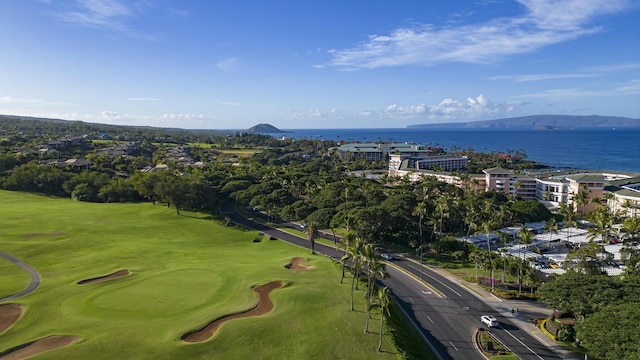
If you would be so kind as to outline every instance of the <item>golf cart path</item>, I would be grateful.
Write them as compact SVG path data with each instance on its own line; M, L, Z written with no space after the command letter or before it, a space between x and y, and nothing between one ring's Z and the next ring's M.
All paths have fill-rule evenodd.
M14 257L5 253L0 251L0 257L3 257L19 266L29 273L31 279L29 284L27 288L19 292L0 299L0 302L11 300L24 296L32 292L39 286L41 281L41 277L39 273L34 268Z

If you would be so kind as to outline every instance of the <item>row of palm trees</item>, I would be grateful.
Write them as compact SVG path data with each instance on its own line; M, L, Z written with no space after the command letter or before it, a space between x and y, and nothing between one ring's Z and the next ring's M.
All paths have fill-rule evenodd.
M354 300L354 292L359 289L360 281L364 276L366 287L365 295L366 301L366 319L364 332L369 333L369 322L372 310L379 309L381 314L379 334L378 352L382 349L383 326L385 321L385 317L389 317L390 292L387 287L376 287L376 280L386 278L385 265L377 254L374 245L357 236L353 233L349 233L342 238L344 255L340 260L342 267L342 272L340 283L344 282L346 269L349 269L352 274L350 296L350 302L351 310L355 311Z
M479 279L479 269L484 269L485 272L484 277L490 279L491 290L495 291L496 276L496 272L501 272L502 283L504 283L507 276L512 276L517 278L518 288L518 294L522 294L522 288L525 278L531 282L536 283L540 280L535 276L535 271L530 264L531 259L525 258L524 254L533 237L528 240L523 240L523 246L520 251L520 256L508 256L504 250L500 253L494 252L489 252L476 247L470 252L470 261L475 264L476 279ZM520 233L522 234L531 233L527 231ZM530 236L524 235L525 239Z

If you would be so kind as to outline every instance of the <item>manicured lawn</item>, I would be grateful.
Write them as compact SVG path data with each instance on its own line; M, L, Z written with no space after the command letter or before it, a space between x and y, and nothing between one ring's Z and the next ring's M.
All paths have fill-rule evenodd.
M204 214L184 212L181 216L165 206L147 204L93 204L12 192L0 191L0 249L36 268L42 276L42 284L33 294L11 301L26 306L22 319L0 336L0 352L53 334L78 336L82 340L72 345L42 354L39 358L72 359L396 359L401 357L389 334L385 335L384 353L377 353L379 314L375 314L371 324L372 333L364 335L365 313L363 289L356 294L357 311L350 311L349 299L350 281L340 284L340 266L320 255L311 256L307 250L263 237L260 242L252 242L260 236L254 231L242 231L216 223ZM223 325L210 340L200 343L185 343L180 339L183 334L201 327L221 316L246 310L257 304L257 297L250 287L275 280L285 281L285 286L270 293L275 305L272 313L259 317L233 320ZM0 257L0 298L25 288L29 280L25 272ZM80 280L106 275L127 268L132 275L101 283L77 285ZM309 270L288 270L284 267L294 257L306 257Z

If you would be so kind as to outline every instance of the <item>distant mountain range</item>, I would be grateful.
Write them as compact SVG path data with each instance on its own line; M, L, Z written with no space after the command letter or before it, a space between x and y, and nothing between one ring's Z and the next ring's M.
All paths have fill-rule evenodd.
M535 115L531 116L517 117L482 121L451 123L423 124L407 126L409 128L432 129L514 129L562 130L579 129L586 129L640 128L640 119L636 119L621 117L599 116L595 115L587 116L553 115Z

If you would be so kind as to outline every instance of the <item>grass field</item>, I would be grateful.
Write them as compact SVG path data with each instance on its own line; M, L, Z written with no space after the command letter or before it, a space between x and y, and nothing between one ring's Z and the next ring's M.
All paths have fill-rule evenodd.
M255 231L242 231L216 223L203 214L184 212L181 216L164 206L148 204L93 204L12 192L0 191L0 250L28 263L40 272L43 282L35 292L10 302L24 305L26 310L21 319L0 336L0 352L51 335L71 335L80 337L80 341L72 345L40 354L37 359L387 359L401 358L389 334L385 334L384 353L377 353L379 314L375 314L370 326L372 332L364 335L365 309L363 290L356 293L357 311L349 311L349 281L339 285L340 266L319 255L310 256L308 250L264 238L259 242L252 241L260 236ZM210 340L199 343L185 343L180 339L183 334L201 327L221 316L246 310L256 304L257 297L250 287L276 280L284 281L285 286L272 292L274 310L265 316L233 320L223 325ZM5 259L0 257L0 298L23 289L30 281L25 272ZM77 285L78 281L109 274L122 269L128 269L132 275L96 284ZM308 270L288 270L284 267L294 257L307 257Z

